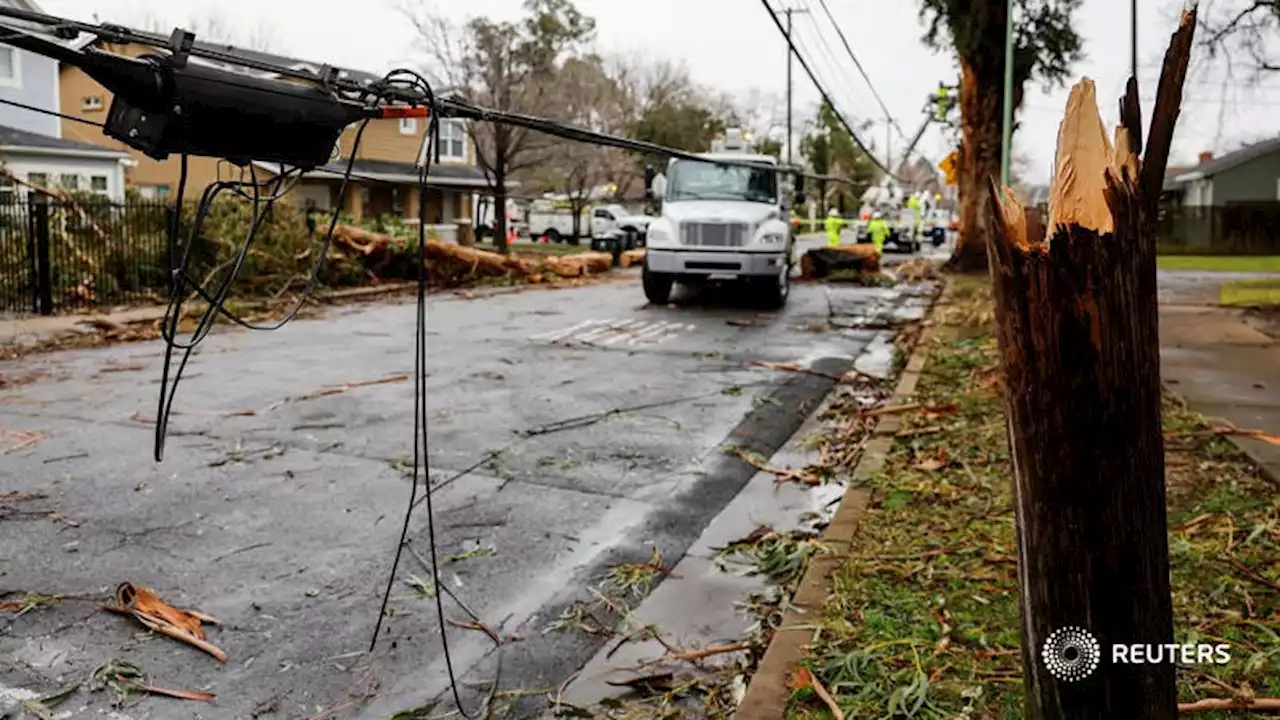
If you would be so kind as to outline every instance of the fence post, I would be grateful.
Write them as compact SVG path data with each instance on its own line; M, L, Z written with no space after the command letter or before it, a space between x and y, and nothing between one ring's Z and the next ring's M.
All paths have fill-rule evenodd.
M43 195L34 191L28 194L28 204L30 215L30 243L32 266L35 281L34 310L41 315L51 315L53 311L53 296L50 242L50 228L48 199Z

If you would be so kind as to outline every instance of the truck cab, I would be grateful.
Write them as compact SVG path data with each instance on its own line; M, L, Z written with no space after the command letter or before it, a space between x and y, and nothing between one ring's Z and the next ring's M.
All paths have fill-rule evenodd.
M713 279L729 279L754 285L763 303L775 309L784 305L789 294L794 236L789 221L791 201L783 170L773 156L750 153L742 134L732 130L713 144L713 152L699 155L706 160L672 159L665 173L656 175L650 188L651 195L661 202L661 213L648 224L643 279L644 292L651 303L666 304L675 283L696 285ZM717 164L717 160L753 164L757 167Z

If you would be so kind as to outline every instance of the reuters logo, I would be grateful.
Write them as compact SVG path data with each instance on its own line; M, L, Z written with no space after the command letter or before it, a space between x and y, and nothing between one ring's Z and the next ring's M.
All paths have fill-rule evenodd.
M1099 642L1086 629L1076 626L1067 626L1054 631L1042 645L1042 658L1050 674L1057 679L1067 682L1076 682L1088 677L1096 670L1101 655Z

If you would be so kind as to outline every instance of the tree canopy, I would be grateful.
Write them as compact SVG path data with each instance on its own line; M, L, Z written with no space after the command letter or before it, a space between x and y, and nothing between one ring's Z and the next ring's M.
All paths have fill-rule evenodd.
M1067 77L1073 65L1084 57L1081 39L1073 25L1074 15L1084 0L1015 0L1016 15L1014 47L1014 83L1018 94L1024 82L1037 77L1050 86L1061 84ZM926 26L924 41L932 49L952 51L971 66L976 74L983 77L1004 76L1004 42L1007 4L1002 0L922 0L920 14Z

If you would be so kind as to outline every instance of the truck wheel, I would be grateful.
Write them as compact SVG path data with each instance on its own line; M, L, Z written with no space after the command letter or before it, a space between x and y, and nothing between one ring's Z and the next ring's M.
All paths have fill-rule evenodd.
M649 302L658 305L666 305L669 301L674 279L671 274L654 272L650 270L646 261L642 270L642 283L645 295Z
M790 268L786 267L777 277L768 277L760 278L755 281L761 305L768 309L780 309L785 305L789 296L790 284Z
M554 229L547 229L544 234L549 243L556 244L562 242L562 238L558 231Z

